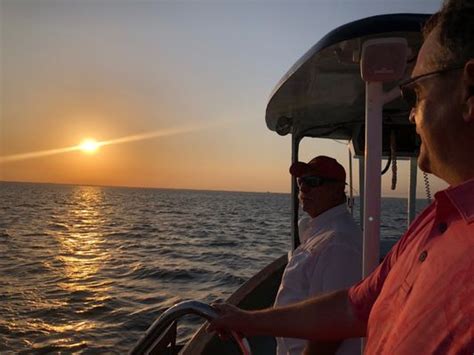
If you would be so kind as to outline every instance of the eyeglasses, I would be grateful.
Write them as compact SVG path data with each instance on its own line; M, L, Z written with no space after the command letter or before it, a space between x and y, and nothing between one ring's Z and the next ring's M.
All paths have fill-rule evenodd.
M318 187L327 183L331 183L338 182L337 180L318 176L304 176L302 177L298 177L297 179L297 183L299 187L301 187L303 183L304 184L312 188Z
M465 66L464 65L458 66L450 68L443 69L427 73L410 78L403 82L399 85L401 93L401 97L406 101L410 108L416 107L418 100L416 89L414 84L416 84L419 80L432 77L452 71L461 69Z

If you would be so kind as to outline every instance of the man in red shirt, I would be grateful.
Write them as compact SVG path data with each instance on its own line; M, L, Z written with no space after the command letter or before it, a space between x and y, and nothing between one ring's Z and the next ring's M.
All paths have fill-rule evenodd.
M228 305L218 305L222 315L210 324L209 328L221 331L230 328L248 335L271 334L275 336L296 337L319 341L333 341L352 337L367 336L365 351L369 354L474 354L474 42L474 0L450 0L428 22L425 32L425 42L420 50L411 80L401 86L403 95L413 106L410 117L415 124L422 141L418 163L422 170L436 175L450 184L449 188L436 194L435 200L412 224L406 233L372 274L350 289L338 291L287 307L257 311L244 311Z

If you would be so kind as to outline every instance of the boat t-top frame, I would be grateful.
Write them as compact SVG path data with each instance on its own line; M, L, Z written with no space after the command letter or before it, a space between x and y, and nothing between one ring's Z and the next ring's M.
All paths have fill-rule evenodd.
M292 134L292 162L297 161L300 141L305 137L312 137L345 140L352 142L353 154L360 159L361 223L364 233L363 274L368 275L379 263L380 206L381 200L381 159L392 157L395 143L397 157L410 160L409 222L414 218L416 195L416 158L418 154L419 142L414 126L409 121L409 107L400 99L398 82L411 74L422 41L421 28L430 15L418 14L395 14L370 17L347 24L332 31L311 48L288 72L280 81L274 90L267 106L266 121L268 128L281 135ZM296 248L299 242L298 233L298 191L296 179L292 177L292 247Z

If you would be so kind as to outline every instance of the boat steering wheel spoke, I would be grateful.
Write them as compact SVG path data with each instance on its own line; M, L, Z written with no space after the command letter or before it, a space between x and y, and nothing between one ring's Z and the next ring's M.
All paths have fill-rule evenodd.
M217 317L218 315L217 311L210 305L197 301L183 301L171 307L161 314L157 320L150 326L143 337L136 344L129 354L132 355L152 354L157 352L157 347L159 346L164 335L171 331L171 328L176 327L176 323L177 319L185 315L192 314L200 316L209 321ZM238 333L231 331L232 337L244 355L251 355L251 352L249 342ZM174 347L176 339L174 335L171 340L166 343L166 345L172 343L172 347Z

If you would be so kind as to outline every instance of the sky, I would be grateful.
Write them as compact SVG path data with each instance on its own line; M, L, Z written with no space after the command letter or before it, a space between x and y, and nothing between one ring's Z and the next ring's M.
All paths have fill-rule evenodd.
M97 185L243 191L290 192L290 178L288 172L291 156L289 136L281 137L266 128L265 109L272 89L292 65L314 44L329 31L348 22L373 15L388 13L432 13L440 7L440 0L262 1L21 0L0 0L0 180ZM301 160L321 154L333 156L349 169L347 144L319 139L302 144ZM403 196L407 195L408 163L400 161L397 191L389 191L391 176L383 177L384 196ZM94 153L87 153L75 148L86 138L109 142ZM431 176L432 191L444 188L446 184ZM418 174L418 197L424 197L423 178Z

